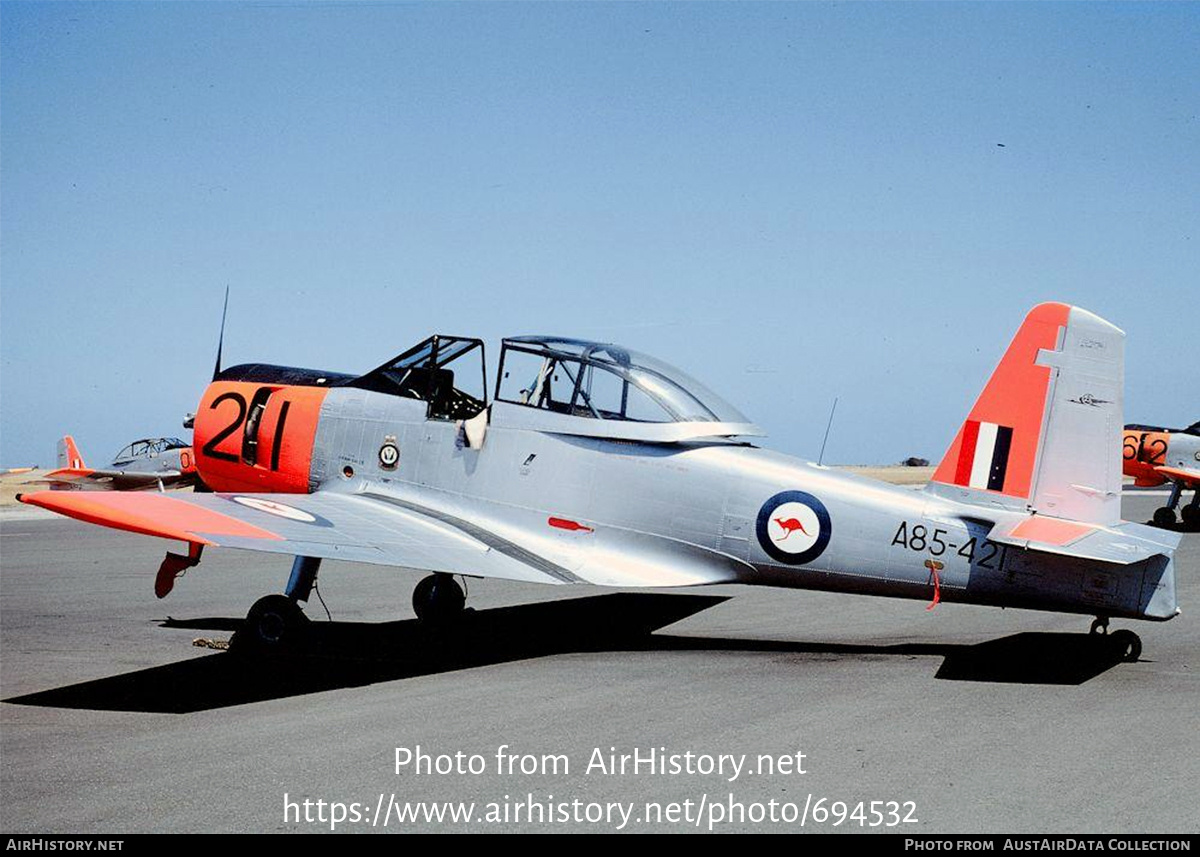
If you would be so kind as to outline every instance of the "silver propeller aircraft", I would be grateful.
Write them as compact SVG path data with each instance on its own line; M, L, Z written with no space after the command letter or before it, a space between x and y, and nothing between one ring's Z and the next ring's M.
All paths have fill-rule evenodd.
M195 470L191 444L181 439L166 437L138 439L124 447L107 467L91 468L87 466L72 436L66 435L58 442L57 469L46 473L41 479L29 480L28 484L46 483L58 490L115 490L120 491L161 489L168 487L184 487L194 483Z
M1046 610L1096 616L1091 629L1128 660L1139 657L1141 640L1128 629L1106 635L1109 618L1167 620L1177 615L1173 557L1180 535L1120 520L1123 332L1085 310L1051 302L1034 308L1025 320L924 491L900 488L792 458L754 445L761 430L705 386L664 362L616 345L540 336L504 339L490 401L482 340L438 334L361 376L254 363L218 371L196 410L194 445L199 476L216 494L39 492L19 499L93 523L184 542L187 554L167 553L156 580L156 594L166 596L180 572L197 564L206 545L294 555L286 592L262 598L250 610L244 632L261 645L283 645L298 635L321 559L330 558L432 571L414 590L413 607L422 620L449 620L465 606L456 575L563 584L652 587L739 583Z

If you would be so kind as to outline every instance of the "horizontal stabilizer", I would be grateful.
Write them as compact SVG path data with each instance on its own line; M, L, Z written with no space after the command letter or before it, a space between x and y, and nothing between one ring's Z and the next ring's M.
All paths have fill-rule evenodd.
M1139 524L1126 522L1106 526L1034 515L1015 521L997 523L988 535L989 540L1008 546L1103 562L1126 565L1136 563L1158 555L1171 556L1182 537L1178 534Z

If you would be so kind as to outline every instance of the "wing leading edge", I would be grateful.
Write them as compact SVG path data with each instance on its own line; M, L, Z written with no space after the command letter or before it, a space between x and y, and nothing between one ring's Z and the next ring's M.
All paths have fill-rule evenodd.
M727 555L648 534L578 523L571 530L535 511L488 507L473 500L444 501L436 507L415 494L386 493L244 494L164 494L43 491L19 496L21 501L95 524L189 543L360 562L445 573L554 584L583 582L626 587L672 586L732 582L753 571L750 566Z

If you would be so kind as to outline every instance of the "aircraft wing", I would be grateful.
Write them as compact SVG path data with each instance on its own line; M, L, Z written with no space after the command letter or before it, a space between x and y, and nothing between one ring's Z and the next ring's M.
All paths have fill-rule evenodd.
M627 587L672 586L731 582L754 572L748 564L722 553L675 540L471 500L428 497L418 490L385 493L243 494L187 494L45 491L19 496L21 501L92 523L189 543L368 563L455 574L555 584L584 582Z
M39 479L29 480L27 484L49 484L60 489L78 489L123 491L156 489L161 481L165 486L179 481L183 474L177 470L167 470L155 472L135 472L112 470L100 470L88 468L61 468L46 474Z
M1186 486L1191 486L1200 487L1200 470L1180 467L1168 466L1156 466L1155 470L1169 480L1183 483Z

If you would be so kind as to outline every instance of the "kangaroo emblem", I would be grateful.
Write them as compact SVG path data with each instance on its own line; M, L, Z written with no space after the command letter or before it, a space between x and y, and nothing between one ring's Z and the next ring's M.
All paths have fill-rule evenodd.
M772 519L785 531L784 535L780 538L775 539L775 541L782 541L787 539L794 532L798 530L806 536L811 537L804 528L801 522L795 518L790 518L786 520L779 518Z

